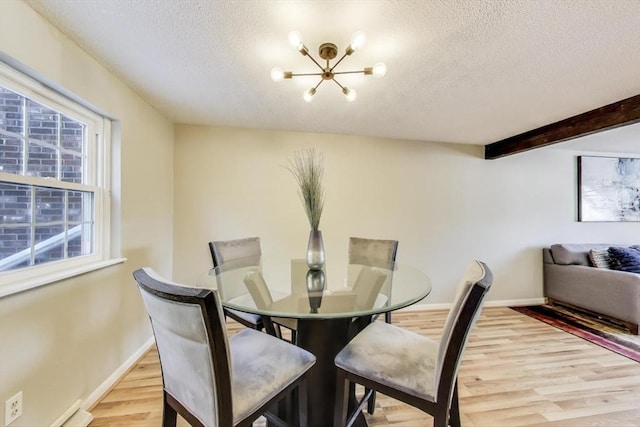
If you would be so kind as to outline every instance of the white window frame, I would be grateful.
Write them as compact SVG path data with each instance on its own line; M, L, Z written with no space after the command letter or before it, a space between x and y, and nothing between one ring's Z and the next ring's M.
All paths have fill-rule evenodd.
M43 285L125 261L121 258L111 259L110 237L111 233L111 187L111 121L35 80L0 62L0 84L10 90L59 112L86 125L87 145L86 169L88 172L86 184L78 184L56 180L54 186L51 179L19 175L0 171L0 181L31 185L83 191L92 191L94 195L94 219L93 252L86 255L0 272L0 297L1 297Z

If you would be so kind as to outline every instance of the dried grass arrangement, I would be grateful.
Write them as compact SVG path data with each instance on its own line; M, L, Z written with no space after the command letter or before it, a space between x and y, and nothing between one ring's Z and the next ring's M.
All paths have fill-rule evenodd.
M309 148L303 150L295 151L292 159L290 159L287 168L294 177L299 187L298 193L302 202L311 227L312 231L318 231L324 204L324 190L322 186L322 180L324 172L323 157L321 153L316 152L314 148Z

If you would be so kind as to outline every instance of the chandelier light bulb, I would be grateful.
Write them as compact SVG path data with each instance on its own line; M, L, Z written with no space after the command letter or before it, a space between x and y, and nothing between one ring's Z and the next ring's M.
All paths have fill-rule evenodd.
M277 67L274 67L271 71L271 77L274 82L279 82L283 80L284 78L284 72L281 68Z
M302 45L303 47L303 42L301 34L297 31L291 31L288 36L290 44L298 50L301 50Z
M380 62L381 63L376 63L373 67L373 75L378 78L381 77L385 76L386 72L387 72L387 68L385 64Z
M355 101L356 97L357 97L357 93L354 89L350 89L346 87L344 87L343 90L343 92L346 97L347 101L351 102Z
M309 90L305 91L303 95L303 99L308 103L312 101L313 101L313 96L315 95L316 91L316 89L314 88L310 88Z
M364 44L366 40L366 38L365 34L361 31L358 31L353 34L351 41L350 46L353 51L356 51L361 48Z

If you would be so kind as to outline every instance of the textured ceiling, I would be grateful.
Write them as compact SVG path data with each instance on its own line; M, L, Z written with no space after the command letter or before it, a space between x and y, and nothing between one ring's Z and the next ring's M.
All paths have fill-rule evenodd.
M139 0L27 0L25 1L174 122L375 136L430 141L485 144L572 116L640 93L640 0L488 0L393 1ZM333 41L342 52L356 29L368 34L364 47L344 60L337 70L359 69L383 61L389 70L382 80L353 74L340 81L358 91L358 100L349 104L335 84L328 82L320 86L312 104L304 103L301 92L316 84L316 78L300 77L273 84L269 72L274 65L296 72L315 72L313 64L288 45L288 32L298 29L314 56L320 43Z

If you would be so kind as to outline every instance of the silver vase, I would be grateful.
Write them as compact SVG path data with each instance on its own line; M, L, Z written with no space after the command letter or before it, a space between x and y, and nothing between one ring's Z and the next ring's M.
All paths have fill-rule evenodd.
M309 236L306 258L307 265L309 269L314 270L321 270L325 263L325 257L323 241L322 236L322 232L318 230L317 231L311 230Z
M306 282L307 286L308 296L311 313L317 313L321 305L323 293L325 285L325 278L323 270L308 270L306 277Z

